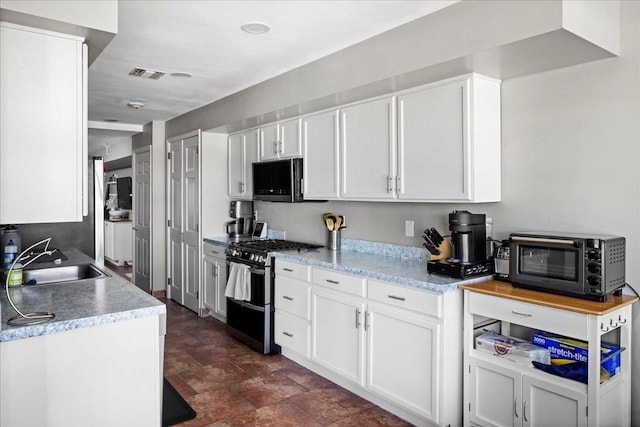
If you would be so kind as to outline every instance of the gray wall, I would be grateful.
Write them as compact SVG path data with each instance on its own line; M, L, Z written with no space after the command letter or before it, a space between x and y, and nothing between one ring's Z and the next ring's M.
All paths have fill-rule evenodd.
M259 218L266 220L271 228L286 229L288 239L324 242L325 234L320 214L331 211L346 215L348 228L344 232L344 237L420 246L420 230L430 225L446 232L447 214L455 209L467 209L475 213L485 213L494 221L494 237L503 238L513 231L528 229L542 229L617 234L627 237L627 281L640 291L640 264L635 262L640 253L640 2L622 1L621 6L621 56L566 68L505 80L502 86L502 175L503 197L500 203L471 205L455 204L340 202L295 204L297 205L256 202ZM192 128L228 124L224 119L241 117L243 100L260 93L269 98L260 104L264 109L271 105L287 106L294 98L291 92L267 90L272 87L266 84L167 123L167 134L172 135ZM637 303L634 307L634 361L640 354L640 311ZM640 364L633 365L633 402L640 402ZM407 219L415 221L416 238L404 238L404 223ZM354 75L362 71L365 79L376 74L364 68L380 63L375 61L354 67ZM632 407L634 425L640 425L640 404ZM380 55L384 58L397 46L381 44ZM289 74L290 81L300 83L301 75ZM398 57L407 50L405 45L393 54ZM429 181L425 176L425 185L438 185ZM246 118L256 112L246 110Z

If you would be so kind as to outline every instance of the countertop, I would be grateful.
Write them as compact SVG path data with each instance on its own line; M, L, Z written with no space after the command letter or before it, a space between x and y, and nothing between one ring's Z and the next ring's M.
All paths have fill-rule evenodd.
M0 326L0 342L26 338L143 317L166 314L166 308L164 304L107 268L99 267L102 271L108 273L110 277L74 281L70 282L23 286L16 288L10 288L12 298L17 307L23 312L46 311L55 313L55 319L44 324L29 326L9 326L6 321L16 314L8 301L4 284L0 292L1 321ZM76 250L61 250L68 258L61 265L72 265L95 262L91 258ZM28 266L40 268L54 266L53 262L45 262Z
M343 248L337 251L332 251L325 248L274 252L275 259L283 259L323 268L331 269L368 278L441 293L457 290L460 285L477 283L492 279L491 275L481 276L463 280L427 273L426 260L426 253L425 249L391 244L343 239ZM204 242L215 245L225 246L231 241L225 236L205 238Z

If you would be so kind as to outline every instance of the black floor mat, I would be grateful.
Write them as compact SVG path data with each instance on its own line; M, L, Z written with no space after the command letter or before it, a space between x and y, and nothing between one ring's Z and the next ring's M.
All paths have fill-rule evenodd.
M162 426L167 427L189 420L196 417L196 413L190 406L165 378L163 380L163 398L162 421Z

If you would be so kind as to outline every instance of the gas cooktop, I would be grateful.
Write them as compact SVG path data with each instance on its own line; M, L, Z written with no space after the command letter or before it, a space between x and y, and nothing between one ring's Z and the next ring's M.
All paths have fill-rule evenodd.
M230 257L238 259L254 261L263 264L267 262L267 255L271 252L289 250L293 250L314 249L322 247L322 245L278 239L272 239L270 240L249 240L229 243L226 253Z

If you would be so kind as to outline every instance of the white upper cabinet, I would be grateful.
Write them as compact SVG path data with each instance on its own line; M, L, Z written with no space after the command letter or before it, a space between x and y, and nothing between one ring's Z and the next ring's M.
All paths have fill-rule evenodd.
M258 147L259 133L257 129L230 135L228 139L228 193L230 197L246 199L251 199L253 195L252 164L258 161Z
M398 160L397 193L398 199L407 200L492 202L500 200L500 82L474 75L426 86L420 89L406 92L398 96Z
M38 223L82 221L88 164L86 141L86 56L82 38L10 24L2 23L0 27L0 136L0 223Z
M304 185L303 190L305 199L311 200L316 199L337 199L339 195L339 175L338 171L339 159L338 110L334 110L302 118L302 142L304 162L303 169Z
M260 161L297 157L301 156L300 119L295 119L282 122L260 128Z
M340 120L340 134L342 147L341 178L341 195L343 199L360 200L393 199L395 195L394 189L395 169L396 136L395 125L395 97L392 96L356 104L341 109Z

